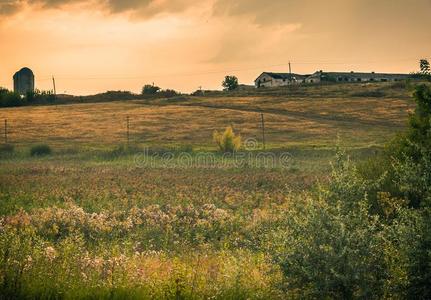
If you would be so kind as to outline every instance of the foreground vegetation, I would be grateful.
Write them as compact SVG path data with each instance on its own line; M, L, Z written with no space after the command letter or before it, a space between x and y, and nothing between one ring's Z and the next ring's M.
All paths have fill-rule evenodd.
M319 149L310 149L307 142L283 149L291 152L294 161L288 165L273 165L269 168L246 164L240 166L204 164L186 168L182 165L169 165L158 159L152 166L142 162L139 152L122 150L114 153L101 150L71 153L64 152L37 156L12 152L3 156L0 172L0 294L7 298L139 298L204 299L367 298L430 298L431 236L430 209L431 191L430 144L431 88L422 84L415 89L416 108L403 132L381 149L361 149L370 143L365 133L356 135L356 144L348 141L348 152L338 149L329 167L322 163L332 155L332 151L325 152L325 139L318 139ZM369 100L385 117L387 123L377 117L359 113L358 106L331 121L325 117L318 119L347 129L344 117L370 122L382 129L396 121L389 117L396 109L384 105L385 98L378 103ZM270 112L277 101L252 98L233 103L236 109L259 107ZM294 99L280 105L279 110L313 115L312 110L300 111ZM227 101L212 102L208 99L198 99L199 107L220 105L226 110ZM320 102L323 110L326 104L333 111L339 98ZM273 134L272 138L281 143L282 135ZM20 147L30 143L28 134Z

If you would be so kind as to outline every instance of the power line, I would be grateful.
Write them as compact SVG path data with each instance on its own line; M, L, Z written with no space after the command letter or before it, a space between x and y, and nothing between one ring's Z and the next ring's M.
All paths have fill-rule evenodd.
M150 78L173 77L179 77L200 76L223 73L238 72L267 69L277 67L288 67L291 63L297 65L312 65L310 64L319 65L352 65L369 64L386 62L418 61L418 58L404 58L406 59L388 60L362 61L324 61L320 60L312 61L291 60L290 62L285 62L276 64L243 68L237 68L218 70L211 70L202 72L190 73L181 73L159 74L154 74L134 76L101 76L97 75L85 77L63 76L57 76L57 78L64 80L130 80ZM52 76L40 76L37 81L43 81L52 80Z

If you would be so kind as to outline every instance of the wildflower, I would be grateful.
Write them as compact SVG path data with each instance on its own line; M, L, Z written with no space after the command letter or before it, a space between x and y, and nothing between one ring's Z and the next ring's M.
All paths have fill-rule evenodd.
M45 248L45 256L51 261L55 259L57 254L55 249L53 247L49 246Z
M81 272L81 275L84 280L87 280L88 277L87 276L84 272Z

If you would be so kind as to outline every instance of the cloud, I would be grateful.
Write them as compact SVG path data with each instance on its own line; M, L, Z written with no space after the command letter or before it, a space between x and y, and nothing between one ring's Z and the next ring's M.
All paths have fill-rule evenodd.
M82 4L86 4L98 9L107 11L112 14L130 12L133 16L138 17L148 18L165 13L179 13L184 11L191 7L196 6L196 1L190 0L0 0L0 15L12 15L29 6L41 9L50 9L61 8L67 5Z
M236 18L245 18L260 26L270 26L282 24L302 23L304 31L320 31L328 29L328 31L343 31L339 29L362 28L371 29L375 26L390 26L408 23L407 26L424 27L431 24L431 18L428 17L431 10L431 0L381 0L377 1L373 0L333 0L329 1L313 0L273 0L269 2L260 0L216 0L213 9L214 15Z
M225 28L225 29L218 38L218 44L215 48L216 52L208 61L212 63L224 63L247 62L251 63L255 61L257 57L264 58L273 55L277 57L282 57L283 53L279 53L280 50L285 52L286 40L292 41L296 41L297 37L297 31L301 29L301 24L287 24L273 27L269 30L265 28L255 25L251 25L246 22L233 22ZM234 28L237 30L230 30Z
M312 19L320 20L329 17L326 12L331 11L335 12L335 7L341 11L345 12L345 3L349 1L337 0L326 1L312 0L273 0L269 2L258 0L239 0L235 1L227 0L217 0L214 5L213 11L215 15L221 15L233 17L245 17L251 19L256 24L264 26L269 25L292 23L301 23L305 19ZM313 18L308 17L313 15Z
M0 0L0 15L10 15L15 13L19 11L21 5L20 1L8 0Z

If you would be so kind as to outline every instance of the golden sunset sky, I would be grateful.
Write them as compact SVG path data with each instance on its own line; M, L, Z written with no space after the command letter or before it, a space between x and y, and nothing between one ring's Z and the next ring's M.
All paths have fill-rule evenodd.
M153 83L164 88L170 88L185 92L195 91L200 86L205 89L218 89L225 74L237 75L241 83L250 84L263 71L287 72L288 62L292 60L293 73L312 73L317 70L336 71L367 71L404 73L418 70L418 59L431 57L431 0L215 0L49 0L0 0L0 86L12 89L12 75L23 66L31 67L36 77L36 87L43 90L52 89L51 76L56 76L57 92L81 95L114 90L129 90L137 93L145 83Z

